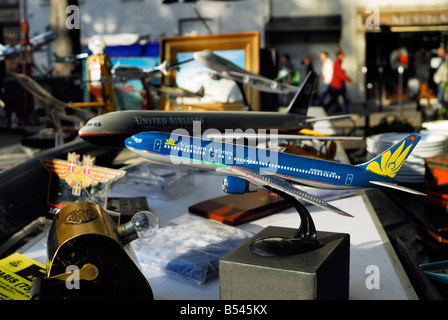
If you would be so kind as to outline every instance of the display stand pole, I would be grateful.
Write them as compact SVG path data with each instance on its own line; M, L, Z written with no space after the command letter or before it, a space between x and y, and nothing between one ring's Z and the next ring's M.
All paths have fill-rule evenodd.
M272 188L268 188L293 204L300 217L300 225L293 237L270 237L257 239L251 244L250 249L253 253L263 256L277 256L298 254L314 250L322 247L317 238L317 232L310 213L300 201L294 197L281 191Z

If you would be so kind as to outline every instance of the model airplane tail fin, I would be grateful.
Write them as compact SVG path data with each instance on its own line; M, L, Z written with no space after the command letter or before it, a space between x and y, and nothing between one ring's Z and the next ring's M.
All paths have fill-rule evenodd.
M404 163L406 159L411 153L417 144L421 137L418 135L411 134L406 137L369 161L362 164L356 166L365 170L374 172L374 173L392 178L396 175Z
M290 103L288 108L286 112L289 113L293 113L300 114L306 116L310 102L312 94L315 78L315 72L309 72L301 86Z
M160 65L156 66L155 67L154 69L159 71L163 73L166 77L167 73L167 60L164 60Z
M205 90L203 86L201 86L201 88L195 93L198 95L202 97L204 96Z

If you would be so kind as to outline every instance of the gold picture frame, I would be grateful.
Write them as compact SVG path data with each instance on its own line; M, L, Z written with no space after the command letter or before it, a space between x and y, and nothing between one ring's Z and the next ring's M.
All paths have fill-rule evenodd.
M167 61L167 65L182 62L177 60L178 54L187 53L192 53L204 50L216 51L229 50L244 50L244 69L254 73L259 73L260 64L259 51L260 46L259 43L260 39L259 32L244 32L242 33L216 34L209 35L187 36L179 36L162 38L160 47L161 53L161 61ZM244 101L238 102L215 102L188 104L181 104L176 107L186 110L241 110L244 106ZM249 87L245 87L245 92L248 102L254 110L259 110L259 95L258 91ZM172 70L162 77L162 85L176 85L176 70ZM161 97L160 102L160 109L169 110L173 110L176 106L169 99Z

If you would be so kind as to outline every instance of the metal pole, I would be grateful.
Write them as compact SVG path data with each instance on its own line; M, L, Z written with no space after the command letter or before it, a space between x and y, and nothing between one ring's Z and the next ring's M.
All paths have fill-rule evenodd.
M370 124L370 117L369 113L367 109L367 93L368 95L367 77L366 75L368 70L366 66L363 66L361 70L364 76L364 97L363 106L365 118L365 129L364 135L367 136L369 135L370 127L369 122Z
M404 116L403 105L403 74L404 70L403 66L399 66L398 68L399 78L399 100L400 116L402 120Z
M379 87L379 112L382 112L383 110L383 103L382 99L383 93L383 74L384 68L381 66L379 66L378 68L379 78L380 76Z

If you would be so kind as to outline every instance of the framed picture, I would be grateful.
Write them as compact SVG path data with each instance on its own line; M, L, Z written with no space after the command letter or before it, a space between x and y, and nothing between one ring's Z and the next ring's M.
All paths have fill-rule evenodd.
M168 86L174 86L193 93L202 92L202 97L181 96L161 97L160 102L160 109L171 110L175 109L190 110L241 110L244 106L243 97L234 81L227 79L214 77L213 71L193 60L181 65L175 70L170 71L162 78L162 84ZM168 65L193 59L194 52L209 50L251 72L259 73L259 32L245 32L241 33L204 35L194 36L180 36L161 39L161 61L166 60ZM257 90L245 87L245 94L249 103L254 110L259 109L259 94Z

